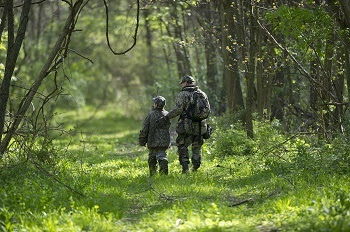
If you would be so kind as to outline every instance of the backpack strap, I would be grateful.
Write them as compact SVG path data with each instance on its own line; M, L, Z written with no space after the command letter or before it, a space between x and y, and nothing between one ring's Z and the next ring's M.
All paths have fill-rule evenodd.
M190 118L190 115L189 114L192 109L193 111L195 106L194 101L195 103L197 99L194 98L198 98L198 97L197 93L195 97L195 92L196 94L197 90L193 90L192 92L191 90L191 97L189 105L185 111L185 116L188 118Z

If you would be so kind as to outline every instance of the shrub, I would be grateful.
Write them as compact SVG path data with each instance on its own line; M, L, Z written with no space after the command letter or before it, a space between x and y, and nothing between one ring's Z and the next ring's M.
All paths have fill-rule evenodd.
M245 155L249 154L253 145L254 141L249 139L245 134L245 132L241 126L242 125L235 125L231 124L227 129L220 128L216 128L213 135L212 142L213 140L212 146L213 150L215 150L215 155L222 157L230 156Z
M329 141L320 138L316 135L288 134L281 132L279 121L265 122L254 121L255 139L247 138L244 126L239 121L235 124L229 124L228 116L218 118L212 120L215 129L212 139L212 145L208 149L210 154L220 159L230 157L245 156L247 161L254 167L255 171L259 169L273 169L278 175L282 174L303 173L314 176L324 173L339 173L341 174L350 172L350 149L348 136L344 135L340 135Z

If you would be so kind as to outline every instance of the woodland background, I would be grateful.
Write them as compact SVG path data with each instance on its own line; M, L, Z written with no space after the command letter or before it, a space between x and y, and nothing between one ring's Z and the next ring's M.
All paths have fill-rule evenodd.
M56 107L75 108L87 105L97 105L111 103L127 109L131 115L141 115L152 97L158 94L166 96L170 109L179 88L177 82L183 75L193 75L201 88L207 92L211 101L214 115L233 114L247 125L248 136L253 137L252 119L266 120L278 119L289 131L317 131L327 137L335 131L343 132L347 109L349 66L349 22L348 1L335 1L142 1L132 3L128 1L97 2L81 1L73 2L49 1L27 2L22 6L20 1L7 1L2 3L3 19L1 25L2 44L1 51L2 64L1 107L1 129L11 128L10 136L22 126L39 127L23 122L28 113L41 114L41 106L45 103L45 114L50 117ZM6 149L9 138L2 142L2 153ZM28 100L24 100L30 92L34 93ZM71 7L76 13L71 16Z
M334 231L348 229L350 197L343 184L349 179L349 154L350 40L350 0L282 0L276 1L248 0L196 0L180 1L158 0L103 0L99 1L79 0L0 0L0 134L1 193L0 208L0 223L2 230L39 230L52 224L52 232L66 225L68 231L87 229L99 231L99 227L92 227L91 220L101 227L107 219L108 230L121 220L124 230L171 229L196 229L230 230L239 224L239 230L289 229L298 230L324 228ZM160 178L142 185L146 179L146 151L136 147L136 137L142 120L150 109L152 96L161 95L167 99L167 109L171 109L180 90L179 81L183 75L192 75L201 89L207 93L212 107L211 123L215 128L214 136L202 150L208 157L202 173L190 177L188 189L181 189L182 178L176 172L168 178L180 187L162 186ZM103 180L105 186L93 185L109 171L100 173L96 164L102 162L113 159L113 166L124 165L135 171L114 174L112 182L121 188L111 194L112 185ZM256 200L247 206L250 220L242 222L242 215L230 219L232 202L228 209L227 201L238 201L242 198ZM172 206L178 216L170 229L166 225L169 221L151 223L142 213L167 213ZM204 201L195 210L208 213L198 216L202 220L209 218L212 223L200 223L183 212L199 201ZM211 175L209 184L222 198L206 193L207 185L196 190L192 185L206 180ZM135 205L136 197L131 197L124 192L137 191L142 192L145 186L149 194ZM108 209L104 194L115 197L120 207ZM129 215L143 222L144 227L130 227ZM153 207L159 198L167 203L159 212ZM188 191L199 191L198 199L187 199ZM266 175L271 180L267 185L259 186ZM176 151L171 148L174 162L172 167L176 170ZM77 216L69 220L69 213L84 215L84 220ZM128 187L130 179L137 182L135 189ZM50 218L42 223L42 211ZM257 209L272 214L254 214ZM312 183L312 190L305 190L307 183ZM305 191L304 195L296 195L297 189ZM288 215L295 215L291 220L284 220ZM177 203L185 198L184 206ZM159 191L157 184L168 194ZM134 164L135 154L145 158L137 158ZM242 183L248 183L249 192ZM101 194L92 193L97 188ZM309 199L314 194L318 199Z

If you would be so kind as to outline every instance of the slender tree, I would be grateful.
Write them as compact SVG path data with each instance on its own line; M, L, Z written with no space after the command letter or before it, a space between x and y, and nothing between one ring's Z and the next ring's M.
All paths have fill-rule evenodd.
M238 25L234 21L234 10L235 6L233 1L222 1L220 7L221 20L222 38L222 42L223 66L223 78L224 86L225 90L223 91L228 107L228 111L231 113L237 112L240 109L244 108L243 98L240 80L239 59L238 55L239 51L237 44L237 39L236 35L235 30L238 31Z
M7 105L9 97L11 80L16 64L20 49L24 40L28 22L28 18L31 5L31 0L26 0L23 6L18 29L16 37L15 38L14 31L14 17L13 6L14 8L13 0L6 1L5 8L7 12L8 26L8 41L6 61L5 68L4 77L1 84L0 93L0 144L2 141L2 135L4 131L5 125L5 118ZM3 152L5 152L0 150L0 159Z
M73 32L77 17L85 0L78 0L75 4L71 6L71 12L68 17L65 24L61 34L58 39L54 47L49 55L47 60L31 87L22 101L14 117L13 121L9 127L5 137L0 144L0 155L2 156L7 149L10 141L20 124L36 93L42 82L48 75L51 71L57 68L57 64L60 64L59 60L63 61L63 57L56 59L56 64L52 67L51 67L54 61L59 55L60 51L67 56L67 51L70 39L71 33ZM27 21L28 19L29 8L31 4L27 2L24 3L23 10ZM25 30L21 29L22 33L18 33L17 36L21 35L21 43L24 38L24 34ZM4 125L4 121L3 121L0 125ZM18 56L19 47L17 54Z

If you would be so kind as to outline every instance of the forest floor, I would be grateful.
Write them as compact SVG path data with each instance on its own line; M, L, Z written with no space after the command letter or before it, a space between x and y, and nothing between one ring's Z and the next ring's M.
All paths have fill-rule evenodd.
M322 227L325 231L350 230L349 219L350 212L349 175L327 175L315 176L311 173L300 177L289 175L281 175L272 170L263 170L255 173L245 163L246 157L230 157L222 158L210 152L210 139L203 148L203 164L198 172L183 175L177 159L176 146L168 149L169 163L169 175L150 178L147 162L147 149L137 145L138 133L142 122L127 118L115 111L99 111L91 118L93 112L86 110L61 114L59 120L68 129L80 124L81 128L75 134L55 140L55 147L62 147L57 150L58 162L53 170L49 165L19 165L15 167L4 167L0 173L0 230L7 231L276 231L315 230Z

